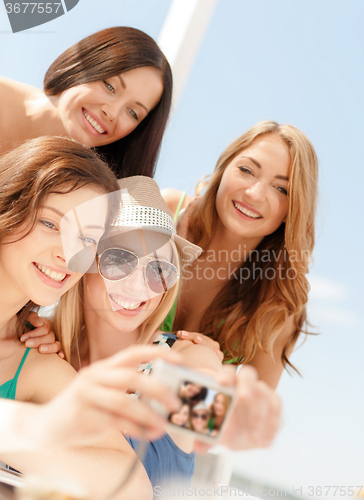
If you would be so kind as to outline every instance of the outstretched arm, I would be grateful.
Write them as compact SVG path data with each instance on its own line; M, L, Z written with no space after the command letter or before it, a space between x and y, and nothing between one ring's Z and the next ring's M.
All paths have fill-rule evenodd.
M27 390L30 401L42 403L38 405L11 401L0 400L0 459L22 472L52 477L66 477L81 483L88 490L91 499L99 499L118 484L122 476L126 474L136 456L119 431L126 430L140 437L142 427L146 428L148 436L153 439L160 436L164 432L165 421L143 402L131 400L125 393L132 386L150 397L158 399L172 411L176 408L176 400L165 387L148 377L144 377L136 372L136 366L155 356L155 348L144 346L125 350L110 358L94 364L75 375L70 366L55 356L41 356L33 350L31 363L23 365L29 369L22 372L23 382L19 378L20 394L25 398ZM151 486L143 467L139 464L128 485L117 498L150 498ZM43 402L50 396L52 382L59 387L59 380L63 377L72 383L48 403ZM44 360L42 368L44 390L32 392L32 387L37 380L39 388L39 371L30 369L39 359ZM45 364L50 364L58 367L53 374L50 368L45 372ZM174 361L179 357L169 352L168 361ZM29 387L24 387L24 380L29 380ZM166 353L159 353L164 358ZM61 363L65 368L62 372Z

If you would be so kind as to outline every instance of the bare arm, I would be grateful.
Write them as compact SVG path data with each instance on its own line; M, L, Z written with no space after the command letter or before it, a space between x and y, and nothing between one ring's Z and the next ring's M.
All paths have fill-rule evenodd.
M156 438L163 433L164 421L144 403L127 399L125 392L128 387L134 387L153 397L157 397L172 410L175 404L170 398L169 392L147 377L137 376L135 368L140 362L151 358L150 346L126 350L106 360L99 362L84 370L72 381L76 374L70 366L55 355L42 356L35 351L30 352L31 359L19 378L19 396L44 404L39 405L0 400L0 459L25 473L41 474L48 478L66 477L82 484L90 494L90 498L99 500L108 491L115 487L126 473L135 458L135 454L118 429L124 429L129 417L135 416L135 427L143 425L148 428L149 422L158 432L153 434ZM151 486L143 466L139 464L128 485L117 498L138 499L151 497ZM71 384L48 403L43 403L62 386L61 380ZM43 386L41 390L33 391L33 387ZM164 394L161 400L160 389Z
M283 371L284 367L281 360L281 356L285 345L292 337L295 329L293 317L290 317L282 331L274 343L273 352L273 359L271 354L259 349L253 359L248 364L257 370L259 380L263 381L269 385L272 389L276 389ZM184 338L197 344L203 344L216 352L220 359L221 354L218 343L200 333L183 331L176 334L181 338ZM287 357L291 354L294 348L294 344L291 345L287 352Z
M181 354L182 358L182 363L190 368L197 370L209 376L215 377L221 371L222 365L221 361L215 351L205 345L197 345L188 340L179 340L174 344L173 349Z
M273 351L273 358L269 353L259 350L254 357L249 363L249 365L254 367L257 371L259 380L266 382L271 388L276 389L282 374L284 367L281 360L283 349L286 344L292 336L295 330L293 317L291 316L274 344ZM287 357L292 353L294 346L293 344L287 352Z

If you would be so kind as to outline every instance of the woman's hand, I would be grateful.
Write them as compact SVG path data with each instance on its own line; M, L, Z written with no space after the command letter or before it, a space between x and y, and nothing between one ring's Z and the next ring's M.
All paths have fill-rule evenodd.
M178 235L188 240L188 234L190 219L191 215L198 205L201 200L201 196L197 196L193 201L191 201L185 209L181 210L176 222L177 232Z
M223 445L234 450L244 450L268 447L272 442L279 428L281 413L281 402L279 397L274 390L269 387L265 382L258 380L257 370L249 366L244 366L237 375L233 373L235 368L225 366L220 376L220 383L228 384L234 381L235 389L235 403L229 418L224 427L220 442Z
M217 380L220 384L228 386L235 386L235 403L228 419L225 423L218 443L223 445L232 450L245 450L268 447L272 442L279 428L281 413L281 403L277 394L264 382L258 380L257 371L249 366L244 366L237 375L234 366L224 365L222 372L218 375ZM200 453L204 453L212 446L203 442L195 440L194 451Z
M56 341L54 332L52 330L52 324L49 318L39 317L36 312L31 312L28 317L28 322L35 327L34 330L30 330L21 336L20 340L25 343L25 347L38 348L39 352L48 354L53 353L57 353L59 357L64 358L64 354L62 351L62 346L60 342Z
M212 349L218 356L221 362L222 362L224 358L224 354L220 349L220 344L212 339L200 333L196 332L190 332L183 330L179 330L176 334L180 340L188 340L192 341L195 345L204 345Z
M100 441L110 434L110 429L115 428L119 431L126 432L136 437L144 435L151 440L161 437L165 431L166 419L162 417L146 403L146 398L155 399L171 412L176 411L179 407L179 399L168 388L152 377L148 377L136 371L140 363L147 362L156 357L163 358L173 363L181 361L178 353L166 352L151 346L134 346L81 370L69 386L50 402L44 405L42 421L34 423L35 429L39 429L39 433L36 437L42 448L55 449L59 447L88 446ZM128 390L140 392L144 397L140 400L134 399L127 394Z

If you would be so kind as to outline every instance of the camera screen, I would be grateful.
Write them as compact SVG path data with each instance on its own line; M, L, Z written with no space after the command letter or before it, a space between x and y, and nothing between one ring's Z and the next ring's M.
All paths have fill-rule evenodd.
M170 414L168 418L169 422L180 427L194 431L201 434L213 437L217 437L222 426L231 402L231 397L223 392L216 391L189 381L183 381L178 390L178 394L181 401L180 411Z

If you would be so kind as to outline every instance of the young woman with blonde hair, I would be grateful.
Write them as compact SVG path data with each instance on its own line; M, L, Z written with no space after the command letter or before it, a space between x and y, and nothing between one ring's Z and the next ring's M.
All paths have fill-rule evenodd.
M279 125L273 121L259 122L235 141L222 153L209 180L198 184L197 195L205 188L203 196L189 205L181 222L181 231L190 241L201 246L205 252L186 271L177 305L164 323L164 330L185 330L179 333L180 338L195 338L198 332L218 342L227 362L247 363L258 369L259 377L275 389L285 366L291 365L288 358L301 332L305 332L306 312L309 284L306 276L315 242L314 223L316 209L318 165L314 148L303 132L291 125ZM181 198L181 193L175 190L164 190L164 196L173 213L194 200L190 197Z

